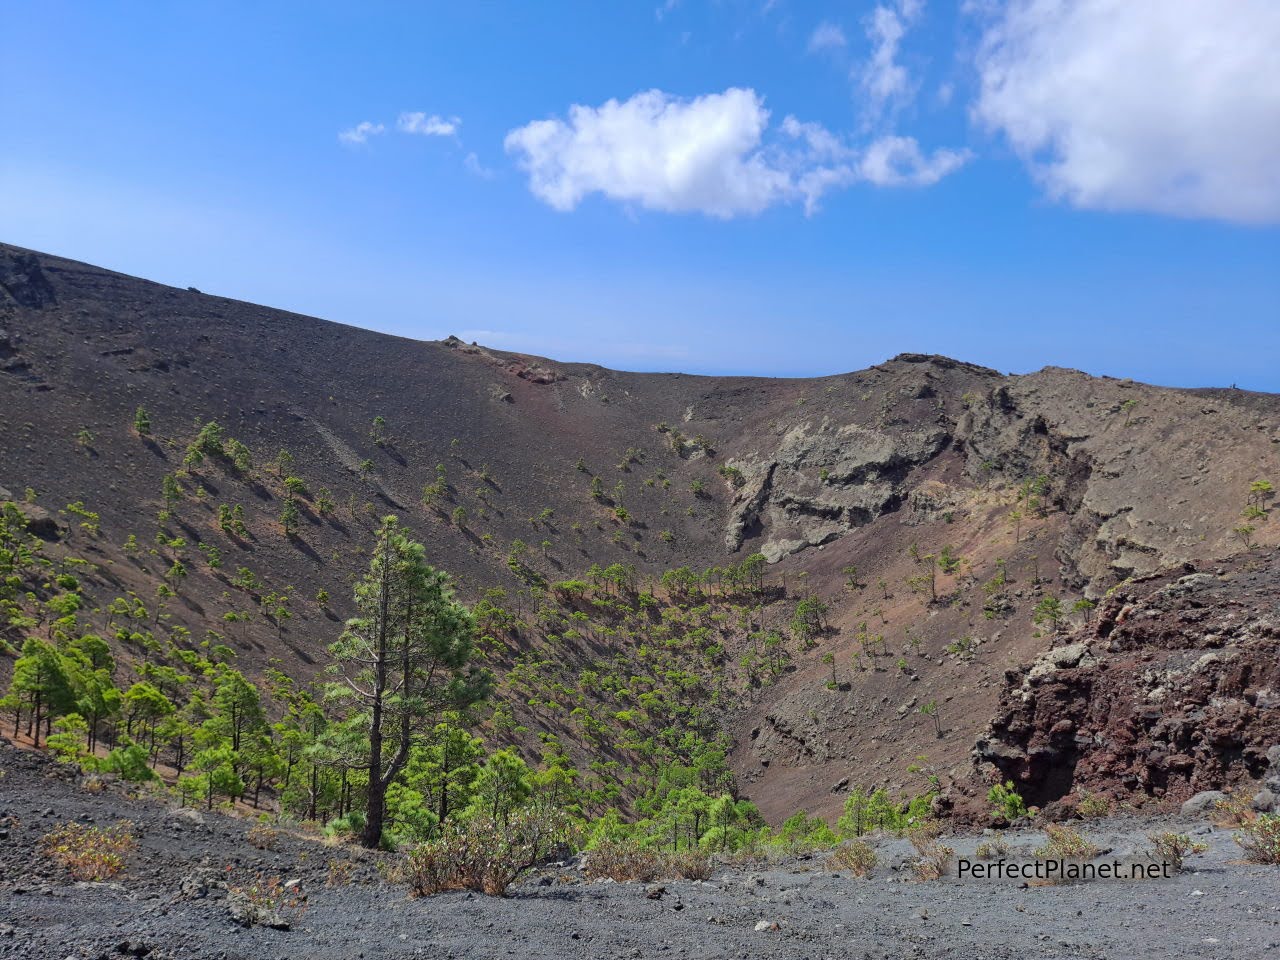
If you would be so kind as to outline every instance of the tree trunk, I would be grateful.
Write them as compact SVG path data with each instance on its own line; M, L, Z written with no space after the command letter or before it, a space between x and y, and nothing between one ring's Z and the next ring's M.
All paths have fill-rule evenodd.
M34 719L34 734L33 738L34 744L37 748L40 746L41 705L39 691L37 691L35 700L33 713Z
M381 841L385 812L385 795L388 782L383 775L383 704L388 682L388 634L390 610L391 545L388 539L380 546L383 552L376 642L377 648L374 669L374 685L369 733L370 739L367 769L368 781L366 796L366 823L361 836L361 844L368 849L376 848Z

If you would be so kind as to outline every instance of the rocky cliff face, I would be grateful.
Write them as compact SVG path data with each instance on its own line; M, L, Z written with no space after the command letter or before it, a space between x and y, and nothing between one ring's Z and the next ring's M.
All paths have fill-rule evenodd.
M1171 390L1049 367L1035 374L1007 379L982 397L973 397L956 431L969 454L968 471L976 480L993 471L1011 479L1042 474L1049 479L1051 499L1072 517L1057 554L1070 577L1096 595L1117 580L1193 560L1222 556L1240 548L1234 537L1250 482L1275 470L1280 458L1280 411L1272 397L1235 390Z
M1069 516L1055 551L1065 579L1094 597L1124 578L1149 574L1171 565L1226 555L1240 548L1235 532L1250 482L1277 470L1280 460L1280 406L1274 397L1235 390L1171 390L1049 367L1032 375L1003 377L990 370L937 357L904 355L856 376L856 384L827 387L832 400L807 417L804 406L777 419L776 442L730 459L746 479L729 505L724 546L736 551L748 540L772 562L805 549L826 544L908 504L926 508L923 469L948 449L963 453L968 484L978 487L1044 478L1046 505ZM1269 529L1261 529L1262 542L1276 542Z
M1012 779L1029 802L1043 804L1060 799L1073 789L1100 791L1118 798L1180 801L1197 792L1260 777L1267 769L1267 751L1280 741L1280 551L1195 572L1184 571L1147 578L1124 586L1104 601L1093 624L1066 637L1029 665L1009 672L996 717L974 751L979 764L992 764L1002 778Z
M786 432L770 461L747 464L750 479L731 508L725 546L737 551L748 529L766 527L771 535L759 548L770 563L810 546L819 546L898 508L906 498L907 479L912 469L926 463L952 439L946 429L909 430L893 435L851 423L838 425L825 418L819 424L802 423Z

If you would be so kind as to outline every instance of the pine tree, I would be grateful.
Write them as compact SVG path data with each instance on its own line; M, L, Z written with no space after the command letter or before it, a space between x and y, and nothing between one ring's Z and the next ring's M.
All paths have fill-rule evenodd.
M330 650L342 682L330 684L330 695L353 703L355 719L366 734L361 758L367 774L365 821L360 842L371 849L381 842L385 823L387 789L408 763L412 747L424 739L444 711L462 709L487 695L492 682L487 672L468 665L473 652L474 623L469 612L454 599L448 576L425 563L423 546L405 537L395 516L387 516L380 525L369 571L356 586L354 600L359 612Z

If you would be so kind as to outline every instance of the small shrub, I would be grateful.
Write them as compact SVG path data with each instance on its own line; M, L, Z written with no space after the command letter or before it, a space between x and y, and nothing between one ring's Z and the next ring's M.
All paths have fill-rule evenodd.
M465 889L500 897L518 876L547 857L552 850L573 842L575 832L569 817L561 810L542 804L515 811L504 823L489 816L479 816L460 826L447 825L438 838L419 845L408 857L407 872L413 896L429 896L446 890Z
M995 837L990 840L981 842L977 847L975 853L978 858L985 860L1003 858L1009 854L1009 846L1003 838Z
M446 890L463 888L465 884L456 852L460 844L457 837L443 837L437 840L422 844L409 855L405 875L415 896L430 896Z
M1090 860L1099 853L1099 848L1074 829L1066 825L1048 824L1045 829L1047 837L1046 843L1034 851L1036 857L1040 859L1053 859Z
M252 846L260 850L275 851L279 836L279 831L259 822L246 832L246 840Z
M877 863L877 856L869 844L860 840L853 840L837 848L827 860L827 868L834 870L846 870L858 877L863 877L870 873Z
M995 805L997 813L1012 821L1027 815L1027 808L1023 799L1016 790L1012 781L1007 781L1002 784L997 782L989 791L987 797L988 801Z
M582 871L588 879L611 879L617 882L633 881L648 882L658 879L660 856L658 851L629 842L607 840L599 843L588 854Z
M1113 807L1112 801L1106 795L1081 791L1079 800L1077 804L1077 810L1083 819L1096 819L1106 817L1112 813Z
M362 831L366 823L363 811L350 811L346 816L331 820L325 827L326 838L338 841L352 839L359 835Z
M591 849L584 865L584 875L591 879L611 879L617 882L635 881L646 882L663 879L708 879L712 871L710 859L705 853L693 850L676 852L664 852L628 841L604 840Z
M663 856L662 861L665 867L664 876L669 875L679 879L692 880L706 880L710 878L712 871L711 863L708 856L698 851L683 851Z
M1171 863L1175 872L1181 872L1186 855L1204 853L1209 848L1206 843L1192 840L1188 835L1168 832L1149 835L1155 857L1159 861Z
M1264 864L1280 864L1280 814L1267 814L1263 813L1239 824L1241 831L1234 836L1236 842L1245 852L1246 859L1250 862Z
M327 863L326 885L330 887L349 885L352 881L354 870L354 865L350 860L340 859L330 859Z
M289 929L290 924L285 913L305 910L306 896L296 882L286 886L278 877L263 878L260 874L252 883L244 886L232 885L227 888L227 898L228 908L234 920L245 927L262 926L278 929Z
M137 844L132 821L123 820L110 827L102 829L75 822L62 825L42 838L40 845L42 853L67 869L74 879L82 881L103 881L120 873L124 867L124 855L135 848Z
M908 837L920 858L912 865L912 870L917 880L924 881L939 879L946 871L947 866L955 853L954 849L941 843L939 839L939 828L934 824L925 824L908 832Z
M1252 821L1255 817L1248 799L1243 796L1232 796L1218 801L1214 806L1219 818L1214 822L1221 827L1234 827L1241 826Z

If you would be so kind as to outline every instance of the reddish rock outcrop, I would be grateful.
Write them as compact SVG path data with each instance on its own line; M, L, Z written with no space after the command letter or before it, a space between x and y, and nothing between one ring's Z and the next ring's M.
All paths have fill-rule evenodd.
M1264 555L1239 558L1209 572L1177 571L1124 584L1102 603L1091 626L1068 636L1025 668L1008 671L997 715L974 751L980 778L994 774L1013 780L1028 803L1045 805L1081 788L1132 801L1180 801L1202 790L1215 789L1263 776L1268 748L1280 742L1280 551Z

